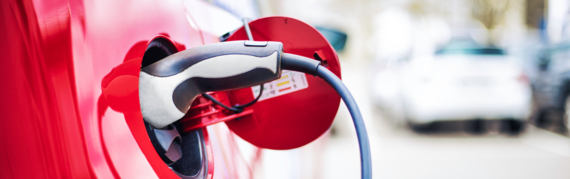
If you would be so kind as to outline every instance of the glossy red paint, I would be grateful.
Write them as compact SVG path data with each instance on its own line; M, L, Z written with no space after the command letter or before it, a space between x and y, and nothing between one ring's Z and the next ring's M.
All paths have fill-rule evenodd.
M78 107L76 101L75 76L72 72L74 63L72 58L70 34L70 14L68 10L66 2L54 2L51 10L35 10L32 1L24 0L20 1L1 1L0 12L2 16L0 20L0 38L2 43L0 51L2 58L0 62L4 69L0 73L0 78L2 85L0 96L3 102L0 111L3 117L0 121L0 178L75 178L94 177L95 173L89 166L87 151L84 141Z
M195 25L194 19L209 18L213 13L193 18L184 4L189 1L168 0L162 1L149 0L131 1L99 0L6 0L0 2L0 38L2 43L0 51L3 56L0 63L5 69L0 72L0 82L4 84L0 92L0 97L3 101L0 111L4 118L0 122L0 178L179 178L158 157L146 135L142 135L144 128L141 115L133 101L139 101L129 86L138 86L137 74L133 73L140 60L149 40L158 36L171 39L179 50L204 44L205 33ZM232 163L215 162L217 156L233 156L238 149L223 140L210 140L212 135L234 135L228 130L217 130L208 128L204 130L209 158L209 178L241 178L240 172L245 173ZM215 169L233 171L228 174L215 174ZM211 4L193 8L212 9ZM116 95L131 100L117 101ZM117 77L104 81L105 76ZM114 86L119 90L108 90Z

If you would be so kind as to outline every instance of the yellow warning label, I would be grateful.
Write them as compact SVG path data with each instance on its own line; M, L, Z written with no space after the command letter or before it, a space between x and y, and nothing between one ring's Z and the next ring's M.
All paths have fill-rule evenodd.
M277 84L278 87L284 85L288 84L291 82L289 81L285 81Z

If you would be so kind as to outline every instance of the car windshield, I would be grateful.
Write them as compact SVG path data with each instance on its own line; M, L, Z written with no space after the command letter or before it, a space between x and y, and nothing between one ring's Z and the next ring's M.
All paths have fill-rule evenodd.
M505 55L505 51L503 49L491 46L482 45L471 39L467 39L463 38L464 39L454 39L445 45L435 52L436 55Z
M469 55L505 55L505 53L502 49L496 48L446 48L438 50L434 53L437 55L456 55L460 54Z

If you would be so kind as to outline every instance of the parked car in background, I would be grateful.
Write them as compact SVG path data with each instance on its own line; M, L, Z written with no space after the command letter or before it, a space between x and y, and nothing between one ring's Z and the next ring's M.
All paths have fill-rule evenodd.
M538 126L544 127L553 126L562 132L567 132L570 128L569 120L570 104L570 42L566 41L549 47L544 49L536 64L538 71L536 79L532 82L535 121Z
M340 30L334 28L318 26L315 28L324 36L334 49L338 52L342 52L344 50L348 36L346 33Z
M428 55L419 55L408 58L396 59L377 72L374 91L376 95L376 102L394 116L400 116L400 122L408 124L415 130L428 128L432 123L440 121L469 121L468 129L473 132L480 133L486 130L486 120L500 120L500 129L504 132L512 134L519 134L524 130L531 106L531 91L529 82L518 61L515 57L509 55L501 48L480 45L469 39L453 39L446 45Z

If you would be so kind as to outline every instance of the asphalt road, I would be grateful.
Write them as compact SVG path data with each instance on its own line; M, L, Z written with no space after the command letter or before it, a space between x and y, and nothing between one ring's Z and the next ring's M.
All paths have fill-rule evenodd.
M526 133L519 137L510 137L501 135L491 134L480 136L471 136L459 133L422 135L403 130L397 130L376 126L379 133L371 137L372 142L374 178L502 178L570 178L570 140L566 137L547 131L531 127ZM325 150L322 174L323 178L355 178L359 176L359 163L357 142L348 137L328 139Z

